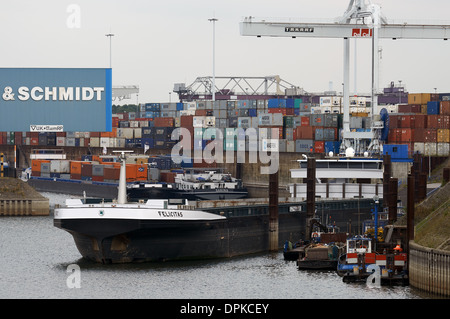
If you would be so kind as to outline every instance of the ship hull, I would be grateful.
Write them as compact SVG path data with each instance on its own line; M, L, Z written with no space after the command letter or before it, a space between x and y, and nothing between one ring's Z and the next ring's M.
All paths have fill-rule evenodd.
M118 263L152 261L160 261L215 258L223 258L262 252L269 250L269 216L249 216L247 217L236 217L219 220L199 221L163 221L141 220L109 220L101 219L89 220L89 223L82 219L71 219L55 220L55 226L65 230L72 234L79 252L84 258L101 263ZM279 215L279 240L280 248L286 238L299 238L304 227L304 219L298 214L291 213Z

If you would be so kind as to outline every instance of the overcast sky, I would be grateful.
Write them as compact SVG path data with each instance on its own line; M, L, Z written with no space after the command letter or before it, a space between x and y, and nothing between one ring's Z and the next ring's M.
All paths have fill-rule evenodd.
M189 85L199 76L212 76L212 23L207 20L214 16L219 20L216 24L216 76L257 76L278 75L283 79L310 92L327 91L331 80L335 91L342 91L343 73L343 43L342 39L262 38L240 36L239 23L245 16L280 18L291 18L300 22L302 18L333 19L345 13L349 0L170 0L166 1L124 0L15 0L4 1L0 15L1 33L0 56L3 67L109 67L109 40L104 34L113 33L112 50L113 85L140 85L139 102L168 102L174 83L184 82ZM410 93L427 92L450 92L450 41L436 40L380 40L382 55L380 67L380 88L385 87L391 81L402 81ZM449 20L450 0L375 0L371 2L381 5L383 14L389 19L426 20ZM370 41L361 39L358 43L357 86L358 92L370 92L371 76ZM178 101L177 95L172 92L171 101ZM137 103L134 97L124 103ZM355 87L351 78L351 91Z

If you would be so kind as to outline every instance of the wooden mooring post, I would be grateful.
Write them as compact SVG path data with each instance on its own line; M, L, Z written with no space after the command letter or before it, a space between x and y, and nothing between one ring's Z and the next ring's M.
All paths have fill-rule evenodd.
M316 183L316 160L312 157L308 157L307 164L307 182L306 180L307 188L307 196L306 229L305 233L307 238L305 239L310 240L309 236L312 232L311 231L311 220L314 216L315 212L315 205Z
M278 171L269 175L269 251L278 251L278 246L279 229L278 208L279 188Z

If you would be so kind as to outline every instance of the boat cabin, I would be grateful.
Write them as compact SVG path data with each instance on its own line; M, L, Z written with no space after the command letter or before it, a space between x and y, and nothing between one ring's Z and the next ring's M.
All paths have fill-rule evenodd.
M347 244L346 246L347 250L347 254L356 253L360 254L371 253L372 251L372 240L371 238L361 237L355 237L347 239Z

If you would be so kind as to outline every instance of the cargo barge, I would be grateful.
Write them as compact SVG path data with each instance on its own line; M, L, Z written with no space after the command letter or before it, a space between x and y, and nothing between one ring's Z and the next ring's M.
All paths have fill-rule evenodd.
M126 202L124 181L119 188L118 199L113 201L99 201L95 203L89 200L68 200L65 207L55 209L54 225L69 232L73 237L80 254L87 259L104 263L114 263L187 259L222 258L267 251L269 247L269 220L268 203L250 203L238 205L232 201L224 201L203 203L198 207L189 207L181 203L175 204L168 200L157 200L131 204ZM279 203L279 243L283 243L286 239L295 240L302 237L305 228L306 202ZM330 219L343 229L349 229L349 220L356 220L358 212L364 216L370 216L370 201L360 201L359 209L356 200L330 202L330 209L327 213ZM124 163L120 170L124 171Z

